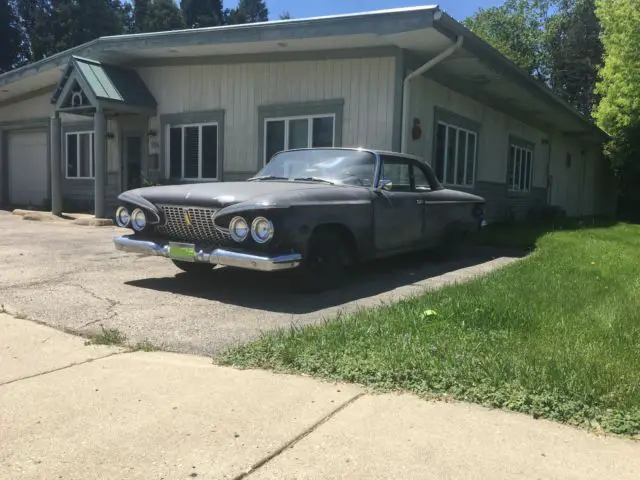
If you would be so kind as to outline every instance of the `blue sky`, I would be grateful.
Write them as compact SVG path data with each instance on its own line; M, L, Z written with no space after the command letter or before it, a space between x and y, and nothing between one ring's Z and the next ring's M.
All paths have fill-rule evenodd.
M297 0L266 0L272 20L277 18L280 13L288 10L293 18L351 13L374 10L436 4L453 17L460 20L473 13L480 7L487 7L502 4L503 0L442 0L438 1L420 0L323 0L317 1L307 0L303 1ZM231 7L237 5L237 0L224 0L225 7Z

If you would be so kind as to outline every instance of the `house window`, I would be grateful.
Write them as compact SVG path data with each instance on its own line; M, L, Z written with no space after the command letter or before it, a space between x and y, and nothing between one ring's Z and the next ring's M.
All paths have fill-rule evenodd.
M67 133L65 136L66 167L66 177L73 179L90 179L94 178L95 159L94 140L94 134L90 131L80 132Z
M318 115L316 116L304 116L276 118L265 118L265 140L264 163L268 163L275 154L281 151L299 148L320 147L335 147L335 115Z
M472 131L443 122L438 120L436 131L435 148L435 172L438 179L445 185L472 187L474 183L477 146L477 133Z
M531 187L533 153L531 149L512 144L511 143L507 173L507 182L508 190L514 192L529 192Z
M169 125L168 145L170 168L170 178L190 180L216 180L218 176L218 123L212 123L201 124Z

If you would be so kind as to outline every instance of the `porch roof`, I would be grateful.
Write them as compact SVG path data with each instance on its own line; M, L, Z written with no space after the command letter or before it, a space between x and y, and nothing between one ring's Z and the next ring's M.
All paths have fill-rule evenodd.
M135 70L107 64L98 61L77 56L71 56L67 66L55 90L51 100L58 110L76 113L83 113L88 110L100 108L106 111L125 112L140 112L145 111L154 112L157 105L155 99ZM73 98L76 94L77 103Z

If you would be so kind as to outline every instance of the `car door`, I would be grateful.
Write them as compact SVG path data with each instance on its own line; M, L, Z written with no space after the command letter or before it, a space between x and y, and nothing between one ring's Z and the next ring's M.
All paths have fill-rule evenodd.
M378 190L373 202L375 247L379 250L388 250L409 247L421 242L423 238L423 204L422 195L414 190L412 183L412 164L410 159L388 155L381 155L381 164L380 179L391 181L390 189L386 190Z
M413 189L418 197L418 203L422 208L422 234L423 246L428 247L437 244L439 239L442 220L442 214L441 209L444 205L438 202L437 191L434 187L436 183L435 176L428 166L416 160L412 161L412 181Z

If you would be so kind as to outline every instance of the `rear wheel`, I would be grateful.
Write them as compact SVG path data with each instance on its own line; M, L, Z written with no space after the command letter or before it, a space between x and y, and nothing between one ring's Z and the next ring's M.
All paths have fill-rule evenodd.
M302 293L317 293L328 290L338 288L343 284L346 276L349 257L347 248L339 233L329 230L315 233L310 240L307 254L301 266L297 268L293 277L293 287L295 291Z
M194 275L201 275L210 273L212 271L213 265L204 263L198 263L175 260L172 260L175 266L184 272Z

